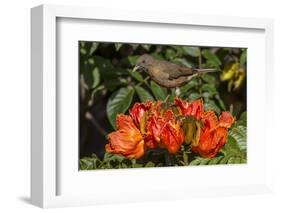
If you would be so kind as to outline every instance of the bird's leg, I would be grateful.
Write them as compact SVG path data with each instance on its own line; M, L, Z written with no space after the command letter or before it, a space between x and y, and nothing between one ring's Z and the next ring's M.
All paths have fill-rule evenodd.
M164 102L166 103L168 100L170 96L170 94L168 94L165 99Z
M178 87L177 86L175 90L176 96L179 96L180 94L180 88Z

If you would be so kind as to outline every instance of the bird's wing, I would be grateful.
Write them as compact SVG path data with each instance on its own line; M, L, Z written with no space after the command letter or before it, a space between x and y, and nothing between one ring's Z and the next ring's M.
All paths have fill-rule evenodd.
M194 74L193 70L190 68L185 67L178 65L174 67L173 72L169 72L169 78L170 80L180 78L178 77L187 76Z

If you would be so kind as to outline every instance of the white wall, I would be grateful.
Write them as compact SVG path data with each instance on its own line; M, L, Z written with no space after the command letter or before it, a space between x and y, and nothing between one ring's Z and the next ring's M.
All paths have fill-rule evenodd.
M42 3L68 4L77 5L76 1L72 0L41 1L33 0L11 0L1 2L0 11L0 24L1 28L0 35L0 61L1 65L0 70L0 92L1 96L0 113L0 130L1 140L0 157L1 161L0 188L0 212L24 211L35 212L41 210L27 203L29 198L30 159L29 155L30 143L30 41L30 13L29 9ZM280 92L281 70L280 58L281 42L281 18L280 7L278 1L264 0L260 1L248 0L235 0L231 1L219 0L203 0L181 1L175 0L167 2L147 0L131 1L116 0L108 1L80 0L78 5L87 6L107 6L115 8L159 10L165 11L182 12L197 14L209 14L239 16L262 17L274 18L275 22L275 70L276 74L275 81L275 92ZM206 198L183 201L163 202L139 204L127 204L66 209L70 212L82 211L101 212L144 212L142 211L172 212L181 211L186 212L190 211L199 212L234 212L247 211L276 212L281 210L280 204L281 196L281 169L275 171L275 193L271 195L217 198ZM275 161L275 166L278 166L278 161L281 162L279 155L281 148L281 141L278 137L278 130L274 142L277 143L272 154ZM280 99L277 104L268 110L276 109L276 113L275 123L270 125L280 127L280 114L277 109L281 109ZM49 210L47 211L58 212L63 211L63 209Z

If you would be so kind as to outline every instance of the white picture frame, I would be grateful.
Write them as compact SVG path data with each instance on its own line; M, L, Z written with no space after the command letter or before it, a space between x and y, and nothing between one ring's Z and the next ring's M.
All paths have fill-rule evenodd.
M102 203L106 203L169 199L174 199L205 196L262 193L271 191L271 185L270 146L271 130L265 126L266 131L260 132L258 136L266 136L266 143L262 145L268 150L264 155L268 160L259 168L250 162L248 166L243 167L231 167L238 177L244 172L253 169L255 175L262 174L261 178L257 177L251 184L250 180L238 180L231 185L227 181L220 183L215 181L216 176L210 177L217 183L201 185L196 179L207 172L232 172L223 168L215 168L189 169L188 172L195 181L192 186L187 184L180 188L178 184L170 185L164 189L160 188L166 183L160 181L154 186L150 186L151 190L147 195L142 189L146 189L144 185L140 184L137 193L131 188L129 177L139 181L141 175L144 182L148 182L154 169L137 169L133 172L125 170L92 173L84 172L83 177L76 177L73 169L68 171L64 169L64 157L60 157L63 144L57 145L59 132L57 128L59 100L58 89L61 83L57 76L57 72L59 68L58 53L59 46L58 39L62 19L71 21L76 20L91 22L96 20L100 21L100 25L107 22L117 22L119 27L127 23L135 23L130 26L141 24L145 28L147 24L166 28L192 26L220 31L237 32L245 30L260 32L261 35L257 41L262 41L263 53L259 55L262 61L259 71L262 75L254 80L250 78L248 82L252 88L256 88L257 83L263 82L257 90L262 94L261 98L265 102L249 115L249 126L260 130L260 126L255 122L255 116L258 110L274 103L274 99L269 93L270 88L273 88L272 82L273 74L273 21L269 19L264 19L233 17L226 17L180 14L168 14L157 11L153 12L143 11L124 11L105 8L90 8L66 6L42 5L31 9L31 34L32 78L31 129L32 133L31 154L31 199L32 203L43 208L52 207L87 205ZM98 194L86 194L86 183L90 181L89 177L98 179L107 192L102 193L102 187L97 187ZM167 176L171 179L175 179L174 175L169 175L171 170L180 175L186 175L186 167L176 171L172 168L163 168L157 171L158 177ZM109 182L113 174L118 183L126 182L130 185L115 188L114 184L107 184L113 190L109 196L108 189L104 185ZM198 45L217 44L213 36L207 41ZM81 180L85 183L81 190L75 186L76 182ZM60 190L63 183L68 190L61 194ZM128 37L123 39L121 33L118 41L128 41ZM71 158L66 152L65 156L69 158L71 162L75 162L76 158ZM261 118L270 123L271 116ZM256 101L253 96L249 101L250 105ZM231 43L235 44L235 35L233 35ZM68 148L69 153L75 152L75 149ZM260 144L253 151L259 152ZM68 174L68 180L60 178ZM254 63L248 65L256 68ZM250 87L249 96L253 94ZM159 38L160 43L166 41ZM252 48L256 45L253 40ZM195 39L191 45L195 44ZM80 193L70 193L73 191ZM248 179L253 176L247 176Z

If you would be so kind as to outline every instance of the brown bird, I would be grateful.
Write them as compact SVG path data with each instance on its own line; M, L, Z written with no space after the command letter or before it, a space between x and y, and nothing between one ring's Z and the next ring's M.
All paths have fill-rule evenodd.
M147 72L151 79L153 80L160 85L164 87L170 88L179 87L181 86L194 77L200 74L212 72L216 72L218 70L214 69L201 69L191 68L166 61L153 58L153 57L147 54L144 54L138 58L136 65L133 70L134 73L137 70L143 71Z

